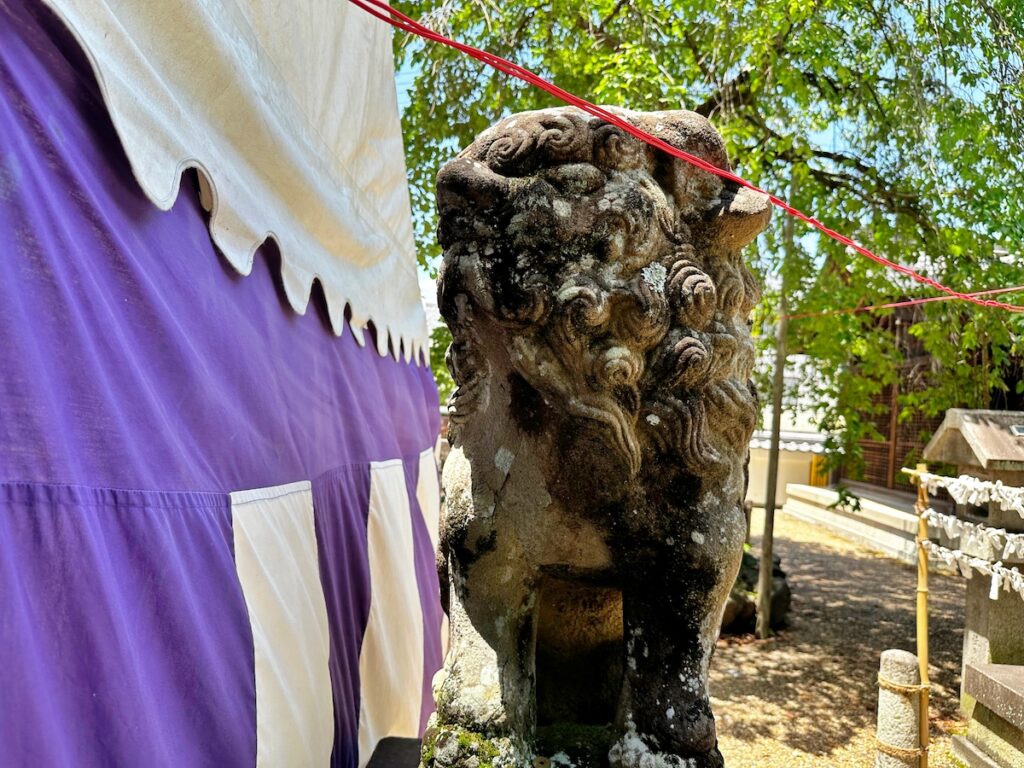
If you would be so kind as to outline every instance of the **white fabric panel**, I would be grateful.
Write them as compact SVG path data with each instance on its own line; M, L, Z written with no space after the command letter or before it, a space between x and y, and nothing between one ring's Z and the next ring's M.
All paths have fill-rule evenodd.
M281 246L283 282L291 305L303 314L314 277L323 284L335 333L343 333L345 303L352 307L351 327L362 344L362 329L371 318L379 329L378 349L385 355L389 333L396 351L402 342L406 355L424 350L428 332L419 295L410 208L395 88L390 28L343 0L174 0L168 3L133 0L46 0L77 36L91 62L107 106L140 185L155 205L168 210L176 199L181 171L194 166L204 175L204 204L212 208L211 237L242 275L250 272L255 248L270 235Z
M389 736L418 737L424 664L423 621L415 570L412 522L402 460L372 463L368 523L368 542L371 594L369 617L360 655L361 706L359 720L359 765L365 766L379 741Z
M418 503L436 556L438 550L439 538L440 506L440 489L437 462L435 456L435 450L431 448L421 453L419 461L419 469L416 493ZM449 625L447 615L443 614L440 630L442 659L447 653L448 647Z
M427 528L435 554L438 548L440 504L440 490L437 465L435 460L433 448L425 450L420 456L417 487L416 492L417 500Z
M231 493L236 567L249 613L254 643L256 696L257 768L329 766L334 740L333 700L329 672L329 642L326 606L319 571L310 482L304 482L275 487Z

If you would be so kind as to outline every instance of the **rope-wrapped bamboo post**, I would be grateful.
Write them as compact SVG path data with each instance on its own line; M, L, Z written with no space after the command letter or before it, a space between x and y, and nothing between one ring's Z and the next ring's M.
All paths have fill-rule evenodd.
M929 538L927 520L922 516L929 506L927 488L921 480L921 475L927 472L927 465L922 463L913 470L904 468L903 472L911 476L917 485L917 499L914 507L918 518L918 530L916 538L918 563L917 574L916 607L917 629L916 634L919 675L919 768L928 768L928 751L930 738L929 727L929 689L930 683L928 671L929 656L928 645L928 554L922 543Z
M877 749L876 768L927 768L929 743L928 611L928 554L921 542L928 540L928 524L923 514L929 507L927 489L920 476L928 470L925 464L918 464L914 470L904 468L903 472L911 476L917 484L917 499L914 507L918 518L918 529L916 538L918 561L916 600L917 634L917 657L904 651L890 650L883 652L878 680L879 686L878 726L876 733Z
M920 672L921 697L919 722L921 755L920 768L928 768L929 726L929 688L930 682L928 668L929 660L928 637L928 554L922 543L929 538L927 522L922 515L929 506L927 489L919 476L927 471L926 464L917 464L917 499L916 510L918 517L917 551L918 557L917 612L917 653Z

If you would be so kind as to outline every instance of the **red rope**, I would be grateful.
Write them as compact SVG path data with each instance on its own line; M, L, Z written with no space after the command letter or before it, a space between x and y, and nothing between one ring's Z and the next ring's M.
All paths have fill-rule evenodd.
M799 319L857 313L910 306L934 302L947 301L959 298L951 295L943 295L882 304L816 312L810 312L786 315L786 319ZM968 295L974 297L1024 291L1024 285L974 292Z
M981 306L993 307L1016 312L1024 312L1024 306L977 297L987 292L971 293L958 292L929 277L874 253L786 202L727 170L719 168L703 159L679 149L631 124L620 116L564 90L519 65L488 52L443 36L396 10L381 0L348 0L353 4L375 17L397 28L462 52L498 70L542 89L562 101L618 127L640 140L692 165L736 184L767 196L772 204L816 229L836 241L877 263L955 298Z

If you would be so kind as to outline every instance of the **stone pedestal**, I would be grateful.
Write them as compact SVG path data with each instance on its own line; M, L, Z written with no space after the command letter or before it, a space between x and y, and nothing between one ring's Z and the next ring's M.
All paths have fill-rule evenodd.
M990 580L976 573L967 583L966 616L963 649L963 674L961 684L961 709L969 718L974 714L975 700L969 691L967 670L969 665L984 665L997 664L1024 665L1024 600L1014 593L1002 593L997 601L989 598Z
M1001 664L966 664L964 671L963 690L972 702L972 716L968 728L967 739L959 738L955 741L955 752L970 766L980 765L986 768L1024 768L1024 666Z
M976 572L967 583L964 638L963 645L963 672L961 686L961 710L968 718L974 714L975 700L968 690L968 666L999 664L1024 665L1024 601L1015 593L1001 592L997 600L990 597L991 580ZM970 522L993 528L1002 528L1012 533L1024 533L1024 520L1015 512L1002 509L994 502L981 509L957 505L957 515ZM1005 479L1005 483L1024 482L1022 473L993 473L984 471L978 467L964 467L963 471L987 480ZM992 561L1001 560L1001 553L984 544L965 544L962 549L966 554ZM1007 567L1024 567L1021 563L1008 561L1003 563Z
M1017 594L1001 592L997 600L989 598L991 580L975 572L967 584L961 696L961 709L970 719L967 736L954 739L955 752L967 765L985 768L1024 768L1024 603ZM1008 486L1024 488L1024 438L1015 434L1014 427L1024 424L1024 412L950 410L924 451L925 460L955 464L959 473L987 481L999 481ZM991 502L984 506L957 504L957 515L970 522L1015 533L1024 533L1024 519L1015 511L1002 509L998 503ZM991 561L1001 560L1001 552L993 552L988 544L963 544L964 553ZM1019 562L1002 562L1006 567L1024 567Z
M961 696L961 709L970 719L967 738L958 737L955 746L956 753L968 765L989 768L1024 768L1024 641L1024 603L1016 593L1001 593L998 601L989 598L990 580L976 573L968 582L967 589Z

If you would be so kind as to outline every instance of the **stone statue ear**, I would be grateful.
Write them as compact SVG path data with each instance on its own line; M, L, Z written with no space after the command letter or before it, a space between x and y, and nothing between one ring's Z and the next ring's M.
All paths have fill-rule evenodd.
M729 251L736 251L753 241L759 233L765 229L771 217L771 206L768 196L728 182L720 193L721 205L709 212L708 231L709 238Z
M503 228L501 212L508 197L510 184L509 179L494 172L482 162L465 157L459 157L446 164L438 174L436 198L439 217L438 240L443 249L461 240L476 240L498 236Z

